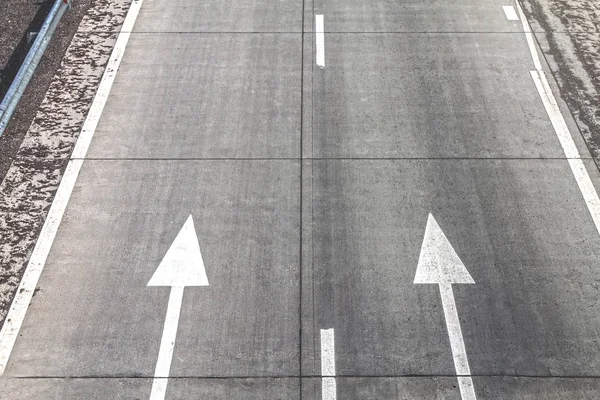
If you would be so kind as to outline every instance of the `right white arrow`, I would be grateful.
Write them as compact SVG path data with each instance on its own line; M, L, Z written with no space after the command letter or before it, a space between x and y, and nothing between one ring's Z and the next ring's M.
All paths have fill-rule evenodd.
M436 221L433 216L429 214L415 277L414 284L438 284L440 291L456 372L462 399L467 400L476 400L474 388L455 301L451 284L474 284L474 281Z
M160 347L150 396L150 400L161 400L165 399L176 338L184 290L187 286L205 286L209 285L192 216L190 215L165 255L149 282L148 286L171 287Z

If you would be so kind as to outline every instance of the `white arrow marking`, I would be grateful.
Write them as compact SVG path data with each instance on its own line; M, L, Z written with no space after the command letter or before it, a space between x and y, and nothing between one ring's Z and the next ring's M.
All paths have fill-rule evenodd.
M452 288L452 284L474 284L474 281L436 221L433 216L429 214L415 277L414 284L439 284L440 291L455 367L462 399L467 400L475 400L476 398L459 319Z
M162 260L147 286L170 286L171 289L157 363L154 376L150 400L164 400L166 392L177 331L184 290L185 286L205 286L209 285L194 225L192 216L190 215Z

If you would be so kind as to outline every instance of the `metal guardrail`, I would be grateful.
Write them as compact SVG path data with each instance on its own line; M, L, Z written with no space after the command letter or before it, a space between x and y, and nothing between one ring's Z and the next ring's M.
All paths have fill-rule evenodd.
M36 69L48 45L57 26L65 12L69 9L71 0L56 0L41 28L36 38L9 89L0 104L0 136L3 134L13 113Z

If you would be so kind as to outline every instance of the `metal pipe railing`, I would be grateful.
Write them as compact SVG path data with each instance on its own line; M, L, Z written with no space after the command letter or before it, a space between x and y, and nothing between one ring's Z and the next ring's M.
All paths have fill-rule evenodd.
M70 0L56 0L41 28L36 38L9 89L0 104L0 136L3 134L5 129L38 65L61 18L70 6Z

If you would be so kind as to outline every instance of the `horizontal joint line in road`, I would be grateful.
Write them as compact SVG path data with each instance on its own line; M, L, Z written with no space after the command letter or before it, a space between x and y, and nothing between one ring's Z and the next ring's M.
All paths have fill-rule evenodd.
M471 160L476 161L500 161L504 160L509 161L541 161L580 160L591 161L595 160L591 157L576 157L572 158L562 157L303 157L302 160L310 161L331 160L380 160L384 161L405 160L425 161L429 160L434 161L438 160L457 161L467 161ZM238 158L202 158L197 158L83 158L74 158L70 160L100 161L300 161L299 157L292 157ZM30 158L33 160L43 160L38 158ZM52 162L52 159L47 160Z
M324 33L331 34L480 34L523 34L523 31L324 31ZM280 34L311 35L315 33L310 31L221 31L130 31L124 32L133 35L142 34L146 35L150 34L271 34L275 35ZM591 34L596 33L600 33L600 30L573 30L571 31L552 31L553 34L562 34L587 33ZM120 31L108 30L90 30L85 34L111 33L116 34ZM536 33L543 34L547 32L543 31L531 30L531 33Z
M409 374L403 375L387 374L373 375L365 374L361 375L351 374L336 374L335 379L366 379L389 378L455 378L460 377L483 378L515 378L538 379L600 379L600 375L539 375L517 374L473 374L466 376L462 375L440 374ZM310 379L333 378L332 376L327 376L311 374L305 375L268 375L246 376L224 376L220 375L212 376L171 376L167 378L170 380L181 380L185 379L208 380L232 380L236 379L243 380L266 379ZM2 379L32 380L43 379L55 380L68 379L121 379L144 380L151 380L155 378L154 376L102 376L86 375L84 376L6 376ZM157 377L161 380L166 378Z

